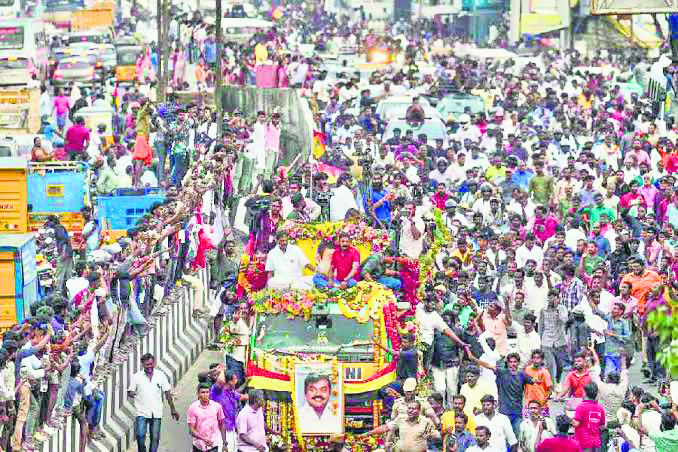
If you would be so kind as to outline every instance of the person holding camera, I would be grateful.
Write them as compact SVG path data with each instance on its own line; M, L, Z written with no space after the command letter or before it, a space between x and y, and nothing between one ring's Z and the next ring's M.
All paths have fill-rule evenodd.
M372 187L367 191L367 195L363 200L363 206L365 210L379 227L386 228L391 221L392 208L391 204L395 199L395 195L384 188L384 183L383 176L377 173L372 176Z
M414 201L406 201L400 219L400 231L399 250L401 254L411 259L418 260L423 250L424 232L424 222L420 217L416 216L416 205Z
M535 452L536 447L542 440L554 437L557 431L553 422L550 418L542 416L542 404L537 400L531 400L528 402L529 418L523 420L520 425L519 440L520 449L524 452Z

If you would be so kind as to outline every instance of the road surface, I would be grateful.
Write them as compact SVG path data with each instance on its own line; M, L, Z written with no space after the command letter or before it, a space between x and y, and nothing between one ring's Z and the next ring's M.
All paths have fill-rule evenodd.
M166 404L163 417L159 452L191 452L191 443L186 422L186 412L189 405L196 400L197 378L198 373L207 369L211 363L222 362L222 352L205 350L198 358L195 364L191 366L184 376L175 386L174 390L176 395L175 404L182 418L178 423L171 418L169 410ZM644 378L640 370L640 359L636 354L636 361L631 368L630 379L630 386L640 386L656 394L657 388L643 384ZM137 452L136 443L127 452Z

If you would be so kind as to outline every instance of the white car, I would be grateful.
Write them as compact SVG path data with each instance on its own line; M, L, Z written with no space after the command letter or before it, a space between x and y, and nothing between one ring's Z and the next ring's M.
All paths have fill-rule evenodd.
M389 111L395 109L405 107L405 112L412 103L413 96L392 96L382 99L378 104L375 113L381 118L387 121L389 117ZM424 98L420 97L419 100L420 105L425 109L430 106L429 102Z
M394 119L388 122L382 137L382 141L385 142L394 136L394 130L397 128L401 130L401 136L405 136L407 131L412 130L415 139L421 134L425 134L427 138L427 144L434 147L437 139L443 139L443 147L447 148L449 143L446 126L439 118L427 118L422 124L417 127L413 127L404 119L398 118L400 119Z

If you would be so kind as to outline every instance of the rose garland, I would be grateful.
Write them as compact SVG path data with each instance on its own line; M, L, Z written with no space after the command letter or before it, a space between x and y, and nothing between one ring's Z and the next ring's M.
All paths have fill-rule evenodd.
M404 301L408 302L413 309L415 308L419 300L417 293L420 283L419 279L420 275L419 261L411 259L399 259L400 267L400 277L402 284L401 289Z
M369 226L364 222L356 223L346 221L338 222L310 223L299 223L287 220L279 229L286 231L293 241L308 239L313 240L325 240L334 241L340 233L347 233L351 239L352 245L369 245L373 249L382 249L386 247L390 244L391 238L387 231L373 228Z

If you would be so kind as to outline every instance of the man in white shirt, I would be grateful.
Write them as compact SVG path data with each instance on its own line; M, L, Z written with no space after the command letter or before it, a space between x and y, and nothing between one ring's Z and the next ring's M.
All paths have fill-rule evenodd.
M512 322L512 326L517 335L517 351L520 357L520 367L525 368L531 360L532 351L541 348L541 338L534 328L537 319L533 313L527 313L523 319L522 324L515 321Z
M312 373L305 377L304 382L304 400L303 404L299 409L299 413L300 429L302 433L333 433L341 430L342 417L340 415L341 403L333 410L330 403L332 395L332 386L329 375L320 375Z
M465 348L469 345L460 340L435 309L436 301L434 295L431 294L426 296L424 302L417 305L415 316L420 328L419 336L421 343L425 346L424 355L424 368L430 368L433 351L432 347L435 331L438 331L446 335L460 346Z
M404 204L404 214L401 218L401 230L399 246L400 252L404 255L412 259L419 259L423 249L424 231L425 226L423 220L419 217L415 216L416 210L416 203L409 201Z
M502 449L495 446L491 443L491 433L489 428L485 426L478 426L476 429L476 444L471 446L466 449L466 452L505 452L506 448Z
M257 120L253 126L250 138L251 142L246 146L245 155L253 160L253 167L252 178L254 182L259 176L263 175L265 168L265 144L266 122L266 113L260 110L257 115Z
M496 411L496 402L493 396L488 394L481 398L483 413L475 417L476 425L487 427L490 431L490 445L498 449L503 451L507 450L507 446L513 446L517 444L517 439L513 430L511 422L507 416Z
M149 450L154 451L158 449L160 439L161 423L163 415L163 394L171 410L171 414L175 421L179 420L179 415L175 407L171 390L171 386L165 373L160 370L155 370L155 359L152 354L148 353L141 357L143 369L132 376L128 391L128 397L133 399L136 414L134 427L138 450ZM150 431L150 446L146 447L146 431Z
M287 289L308 290L313 287L312 276L303 276L303 269L308 268L315 273L315 268L310 262L308 258L297 245L289 244L289 235L284 231L279 231L277 235L277 245L268 253L264 271L274 274L269 279L267 283L267 287L273 289L282 291Z
M333 195L330 199L330 221L335 222L344 220L347 212L351 209L359 210L358 204L350 187L352 180L350 173L342 173L337 180L337 186L334 191Z
M529 232L526 237L524 244L519 247L516 251L516 257L515 257L518 268L523 268L529 259L535 260L537 267L541 266L543 259L543 250L535 244L535 236Z

